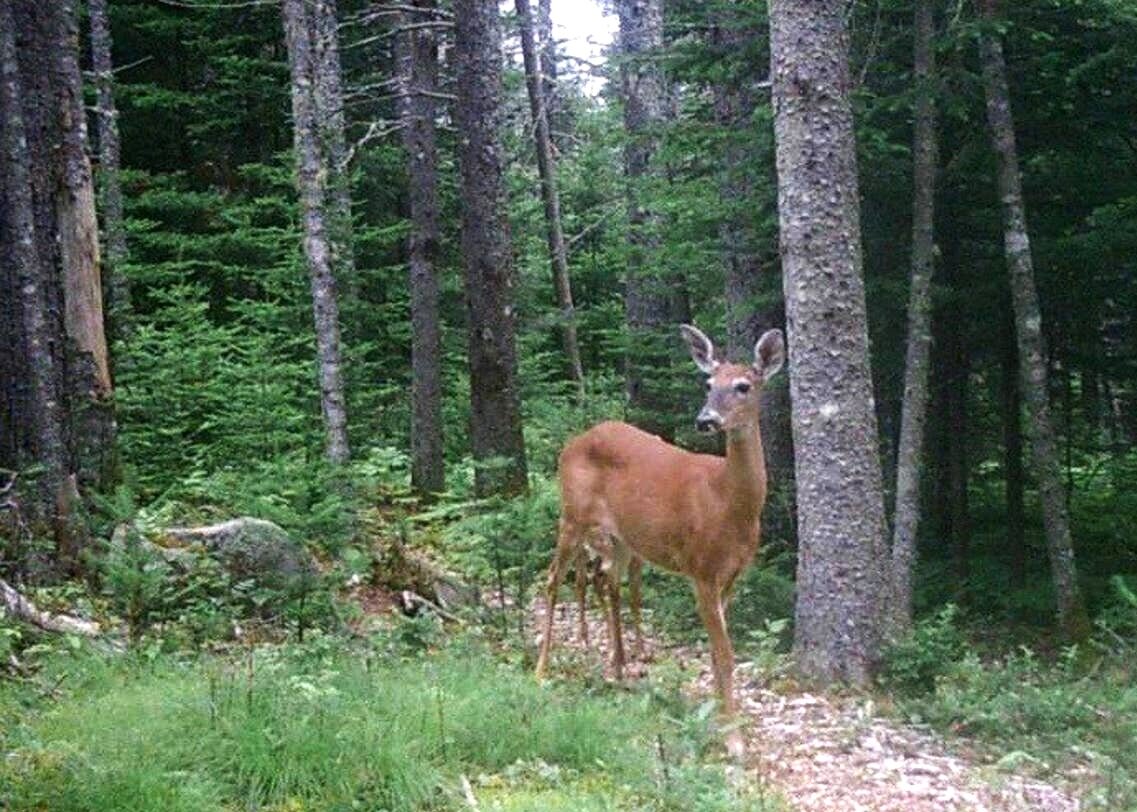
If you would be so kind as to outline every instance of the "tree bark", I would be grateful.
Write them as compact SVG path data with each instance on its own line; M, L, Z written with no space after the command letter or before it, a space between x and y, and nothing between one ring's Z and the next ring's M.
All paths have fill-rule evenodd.
M885 526L877 425L873 404L860 236L858 188L844 1L838 0L772 0L770 7L772 82L778 177L781 248L789 339L799 525L799 549L794 650L799 670L809 679L868 685L881 651L881 613L884 588Z
M658 261L660 223L658 215L650 210L648 184L658 171L655 165L659 142L659 132L666 116L665 80L653 53L663 46L663 21L662 0L619 0L615 3L619 18L621 91L624 108L625 149L624 156L629 233L625 294L625 314L628 336L626 375L629 421L668 439L673 433L666 413L671 347L675 342L667 327L673 302L672 282L661 273Z
M1004 56L1001 42L992 29L997 13L995 0L982 0L981 11L987 26L979 41L988 123L997 163L997 188L1003 211L1004 247L1009 272L1020 367L1020 385L1029 428L1031 459L1040 494L1049 559L1056 592L1059 624L1070 639L1081 640L1090 632L1089 620L1078 582L1069 518L1048 394L1048 377L1039 302L1036 290Z
M108 285L108 310L119 323L130 309L129 286L123 268L128 255L127 250L120 174L121 156L117 109L113 89L112 37L109 17L108 0L90 0L88 7L90 23L91 54L97 93L97 122L99 157L98 177L103 211L104 239L103 259Z
M2 201L0 216L6 253L3 294L17 309L19 317L11 319L6 307L5 320L15 351L3 352L5 362L13 362L3 383L7 415L5 453L0 463L16 471L33 461L43 467L32 513L35 523L49 524L54 516L54 507L67 470L67 448L59 360L52 347L57 334L49 320L48 295L52 276L49 259L41 255L40 245L53 237L37 233L30 162L32 158L23 112L24 104L15 40L16 24L10 3L0 3L0 108L3 112ZM28 381L25 387L16 386L20 379Z
M558 69L555 37L553 31L551 0L538 0L537 17L536 23L541 83L541 96L545 104L546 116L551 130L561 128L561 114L563 106L557 85ZM555 146L556 136L551 133L550 137Z
M355 271L352 239L353 229L350 176L346 162L347 157L341 61L339 47L337 0L315 0L312 10L315 28L315 103L320 142L327 166L327 215L329 244L334 277L340 285L354 285Z
M515 0L516 10L518 15L531 116L533 120L536 155L540 178L548 247L557 302L561 312L562 345L568 364L570 377L576 385L580 398L584 397L584 376L577 336L576 323L556 179L556 167L551 138L548 114L542 87L541 67L533 34L533 25L528 0Z
M97 229L78 56L78 32L73 3L6 2L4 28L13 38L6 42L4 126L5 158L4 202L0 215L15 243L3 250L13 267L4 274L4 283L14 285L10 298L18 303L14 367L31 380L30 388L8 383L5 390L18 390L9 411L16 418L0 464L16 469L40 466L39 484L31 513L44 529L53 528L59 562L66 569L76 569L90 534L81 511L80 488L104 483L112 470L115 425L107 345L104 332Z
M326 433L326 457L332 464L343 464L349 457L346 410L341 368L339 312L326 213L328 196L326 185L328 161L321 147L317 118L318 110L316 84L315 22L304 0L284 0L282 7L291 78L291 92L297 177L302 213L304 237L303 241L312 295L321 403Z
M104 277L107 282L108 316L115 332L121 335L123 324L130 311L130 290L124 267L128 254L125 230L120 172L121 162L118 116L113 89L112 37L108 9L108 0L88 0L90 24L91 54L97 93L97 124L99 155L98 176L103 213Z
M515 337L514 272L508 226L500 140L502 79L501 31L498 7L492 0L457 0L454 7L457 80L456 122L462 137L459 148L462 209L462 247L468 320L468 347L471 393L471 445L476 466L475 489L478 495L519 493L527 490L527 467L521 420Z
M400 79L400 114L402 121L402 138L408 164L410 217L412 228L408 241L412 334L412 487L421 494L438 493L445 489L443 431L441 413L441 330L438 264L440 244L436 129L437 45L435 30L431 28L407 29L398 34L398 67ZM435 9L435 0L415 0L415 8L429 14ZM404 25L412 21L408 13L401 18Z
M114 439L116 431L113 408L113 391L104 323L100 258L93 175L88 155L87 124L80 69L78 24L73 0L56 3L49 14L52 34L48 42L54 71L59 141L53 145L58 157L55 201L64 301L64 329L67 337L66 372L67 396L71 401L72 449L77 458L77 474L83 486L98 486L114 477ZM77 549L62 556L71 566L78 563ZM68 497L78 500L77 491Z
M891 555L891 634L901 633L911 627L913 612L913 571L916 559L918 530L920 519L920 487L929 387L928 380L931 340L931 282L934 269L934 219L935 177L938 158L937 118L934 86L935 68L933 40L934 24L932 0L916 0L914 26L914 78L916 97L913 139L913 219L905 378L896 472L896 494Z

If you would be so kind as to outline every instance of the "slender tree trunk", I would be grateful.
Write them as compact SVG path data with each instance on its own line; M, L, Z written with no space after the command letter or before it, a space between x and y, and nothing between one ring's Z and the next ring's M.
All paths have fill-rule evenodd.
M891 556L892 599L890 620L894 634L910 628L913 611L913 573L917 548L917 534L920 518L920 485L929 387L928 380L931 339L931 282L933 273L935 177L938 157L938 146L934 81L934 21L932 0L916 0L914 31L914 80L917 92L913 141L913 219L905 381L896 469L896 495Z
M551 0L538 0L536 25L541 82L541 96L545 104L546 116L551 130L561 125L561 111L563 106L557 86L558 68L555 37L553 31ZM551 131L550 140L555 145L556 137Z
M327 224L333 274L339 284L354 286L355 272L352 239L352 220L350 176L346 162L345 114L342 87L342 74L339 47L337 0L315 0L312 10L315 23L315 101L319 138L327 166Z
M1008 317L1003 339L1001 390L1004 449L1004 470L1007 535L1007 550L1012 584L1019 589L1025 585L1026 555L1024 527L1024 477L1022 456L1021 400L1018 382L1019 368L1013 321Z
M663 46L663 23L662 0L616 0L619 22L621 91L624 107L625 146L624 151L629 234L625 297L625 315L628 332L626 374L629 420L647 430L669 439L672 425L666 415L671 346L675 343L667 324L673 303L672 281L661 272L658 260L660 223L658 215L650 211L648 187L652 177L658 175L656 154L659 146L659 131L666 116L665 80L654 53Z
M317 118L315 79L314 21L304 0L284 0L282 8L291 77L291 89L297 180L301 202L304 236L303 240L312 294L322 412L326 431L326 458L335 465L346 462L349 456L345 399L341 370L339 313L326 214L327 200L327 160L321 149Z
M500 134L502 79L501 56L501 26L497 3L492 0L457 0L454 7L457 80L456 124L463 136L459 146L462 210L462 240L468 320L468 346L471 392L471 443L476 466L475 489L479 495L522 492L527 489L526 456L522 432L515 338L514 272L507 219Z
M575 316L556 180L556 167L550 132L548 114L542 89L541 72L536 45L534 41L532 20L528 0L516 0L516 9L519 19L523 55L531 114L533 120L536 152L546 227L547 242L558 306L561 311L562 346L568 363L571 379L575 382L580 396L584 397L584 377L576 331Z
M772 81L779 193L779 216L790 355L799 527L795 653L799 669L810 679L868 684L880 655L886 548L882 482L868 352L867 320L860 239L858 184L852 111L849 99L848 35L843 0L773 0L770 5Z
M103 253L105 276L107 283L109 319L119 336L130 311L130 291L124 268L128 256L125 231L120 173L121 164L118 116L113 89L112 37L108 9L108 0L88 0L90 23L91 55L97 90L97 124L99 155L99 168L98 175L103 213L104 248Z
M435 100L433 95L437 90L437 43L434 29L418 28L401 31L397 41L403 145L407 155L412 230L408 241L412 334L412 486L420 493L438 493L445 489L444 449L441 410L441 321L439 309L440 294L438 268L440 242ZM429 14L435 9L435 0L415 0L415 8ZM404 26L412 21L408 13L401 18Z
M1039 487L1048 551L1057 598L1059 623L1071 639L1083 639L1089 632L1089 620L1078 582L1069 519L1048 395L1048 378L1043 340L1041 315L1035 281L1005 65L1001 42L989 27L980 37L980 51L989 127L998 167L997 185L1003 211L1005 252L1009 271L1020 367L1020 380L1029 429L1032 464ZM986 23L993 23L997 14L995 0L982 0L981 9Z

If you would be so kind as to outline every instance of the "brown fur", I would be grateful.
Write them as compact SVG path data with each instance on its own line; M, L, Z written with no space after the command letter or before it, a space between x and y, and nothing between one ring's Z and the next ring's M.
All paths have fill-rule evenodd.
M709 393L700 420L709 413L727 436L727 457L693 453L679 448L626 423L610 421L599 424L567 443L559 459L562 508L557 547L548 580L546 624L537 666L539 676L547 669L556 593L567 564L587 546L608 562L609 622L616 676L621 679L624 659L619 613L619 582L623 569L634 556L693 580L699 612L709 636L717 688L726 714L735 714L732 685L733 651L724 621L734 580L753 559L760 541L760 518L767 491L766 470L759 428L758 402L762 383L781 366L782 335L767 333L757 346L755 366L713 362L713 348L701 333L690 331L706 345L692 343L692 353L700 367L709 372ZM749 391L739 391L739 382L749 383Z

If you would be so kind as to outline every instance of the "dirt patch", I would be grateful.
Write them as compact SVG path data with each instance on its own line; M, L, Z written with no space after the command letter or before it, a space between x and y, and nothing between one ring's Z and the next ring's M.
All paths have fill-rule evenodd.
M870 697L847 697L802 692L782 693L766 688L745 662L736 670L736 688L746 720L747 771L783 795L797 812L1077 812L1082 806L1068 790L998 768L978 755L954 752L934 733L879 716ZM628 678L634 679L647 673L653 660L665 657L696 665L700 671L691 688L698 697L714 695L707 647L670 645L657 634L646 633L642 653L628 645ZM573 649L574 656L603 661L605 674L611 677L606 626L599 611L586 613L590 641L586 647L578 636L579 617L575 605L559 604L554 622L553 671L558 650ZM536 598L528 612L532 640L539 641L545 613L544 599Z

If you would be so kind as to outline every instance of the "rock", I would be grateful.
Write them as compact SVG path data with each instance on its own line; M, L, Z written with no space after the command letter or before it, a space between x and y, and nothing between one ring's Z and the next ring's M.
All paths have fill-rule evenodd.
M293 539L279 526L269 521L248 517L242 517L212 525L197 527L169 528L162 531L159 546L172 549L200 546L212 557L219 561L236 580L252 579L264 586L279 587L315 573L314 562L305 548Z
M279 526L269 521L248 517L240 517L225 522L199 527L173 527L144 535L135 525L125 524L117 527L111 539L112 546L123 547L132 541L145 546L175 566L191 567L202 553L216 560L235 581L252 580L262 587L285 590L316 572L312 557L300 543L294 540Z

